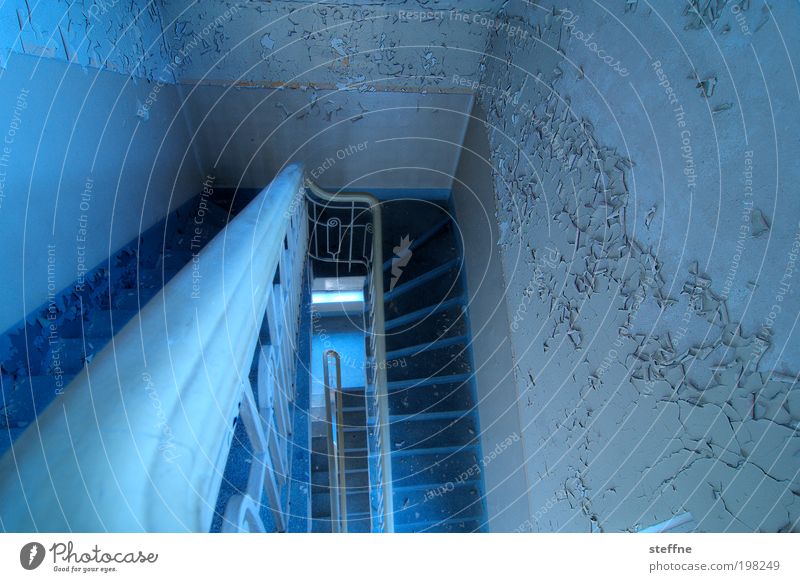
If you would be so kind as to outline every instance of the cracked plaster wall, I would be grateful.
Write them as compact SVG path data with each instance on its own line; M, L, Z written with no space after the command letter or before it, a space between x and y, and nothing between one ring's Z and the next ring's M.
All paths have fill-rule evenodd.
M471 21L469 15L477 13L489 15L500 6L500 2L365 2L333 3L200 1L194 3L164 0L164 29L174 56L181 57L185 47L197 48L181 59L179 80L186 83L197 82L221 84L237 83L247 85L310 85L329 89L350 87L363 92L382 90L451 90L457 87L453 75L474 75L477 71L491 28Z
M795 324L799 308L795 264L798 241L797 157L798 91L787 55L799 54L796 34L781 40L775 21L797 28L800 10L796 2L773 5L774 15L755 3L712 2L716 11L703 14L711 30L678 6L631 1L602 4L563 1L558 8L509 3L506 16L527 23L535 33L527 40L496 36L490 43L478 98L488 112L501 251L509 293L506 304L510 325L532 515L519 517L519 529L538 531L634 531L689 510L701 531L797 531L800 514L800 399ZM610 66L598 59L597 47L621 63ZM745 34L738 14L744 14L751 34ZM668 78L675 97L665 93L664 77ZM777 318L769 314L776 303L781 311Z
M337 3L200 1L195 3L165 1L163 19L175 75L186 98L186 111L196 132L195 149L201 164L227 184L254 187L263 186L281 166L292 161L303 161L309 170L321 169L316 177L324 187L418 188L449 189L456 167L471 102L470 91L458 82L476 74L492 28L481 21L499 8L500 2L365 2ZM354 156L341 153L352 147L361 148Z
M0 68L4 67L12 54L23 54L44 58L50 58L86 67L99 68L152 80L162 76L169 58L169 51L162 33L160 3L144 0L130 0L124 3L117 0L92 0L35 2L31 0L8 0L0 6ZM165 80L174 82L174 78L170 75Z

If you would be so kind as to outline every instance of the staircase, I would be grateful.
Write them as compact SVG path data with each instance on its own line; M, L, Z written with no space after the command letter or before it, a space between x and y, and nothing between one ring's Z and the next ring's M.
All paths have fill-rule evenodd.
M397 200L383 203L384 274L387 364L394 505L394 529L398 532L485 532L486 512L484 498L479 434L467 309L468 299L464 281L462 246L450 207L446 203L418 200Z
M17 438L84 367L141 308L218 232L228 223L228 211L210 201L197 197L174 212L116 253L102 265L87 274L83 288L71 288L61 293L36 313L0 337L4 348L0 359L2 392L0 400L0 456L6 452ZM202 234L197 234L194 228L199 228Z
M364 388L343 388L343 401L345 445L345 481L347 492L346 506L347 510L347 528L350 533L370 533L371 516L367 445L366 414ZM328 470L328 456L326 428L322 422L313 425L311 469L312 481L312 532L331 532L330 477Z

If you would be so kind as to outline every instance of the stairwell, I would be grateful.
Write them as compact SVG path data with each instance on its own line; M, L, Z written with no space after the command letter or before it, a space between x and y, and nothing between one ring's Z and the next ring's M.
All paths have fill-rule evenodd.
M463 248L452 208L445 202L404 199L386 202L382 207L384 226L384 269L387 357L395 532L485 532L486 513L480 462L481 457L468 314L468 300L463 267Z
M477 414L462 246L452 209L448 202L401 199L383 202L383 266L386 352L394 522L396 532L478 532L487 529ZM4 453L57 395L114 336L180 270L246 205L252 193L220 191L213 200L198 196L137 238L87 275L85 286L60 292L54 306L46 305L3 336L2 397L0 412L0 454ZM331 532L331 494L326 425L313 415L313 403L292 410L289 422L295 426L287 467L274 468L284 496L291 496L288 531ZM364 381L361 367L342 388L347 524L348 532L373 532L377 510L371 452L376 431L370 425ZM225 470L211 531L222 531L226 499L247 489L249 465L256 460L240 418L233 426L231 450ZM259 511L268 531L282 530L263 504ZM304 349L296 357L311 358L311 349ZM48 337L51 320L58 337ZM336 327L335 318L328 318L327 327ZM259 341L267 345L271 338L262 336ZM310 520L304 519L306 504Z
M345 481L347 489L346 507L348 533L370 533L371 521L370 492L368 464L365 399L363 386L354 388L343 388L345 446L344 455ZM331 532L330 474L328 468L327 436L323 434L314 434L312 438L312 532ZM311 431L321 432L324 427L323 423L315 423Z

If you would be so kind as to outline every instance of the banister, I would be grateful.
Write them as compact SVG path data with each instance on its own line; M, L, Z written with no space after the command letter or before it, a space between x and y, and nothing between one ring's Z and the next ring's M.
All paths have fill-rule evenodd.
M316 197L329 202L353 202L366 204L370 210L372 226L372 267L369 271L373 293L373 305L375 358L377 363L375 383L377 387L379 407L379 424L382 464L382 481L384 505L384 520L386 531L393 532L393 509L391 489L392 478L390 458L391 454L389 429L388 386L386 371L385 322L383 290L383 247L382 218L380 209L381 203L379 199L367 192L329 193L321 188L306 176L304 182L305 187Z
M237 416L244 389L249 389L248 373L283 246L292 205L303 192L302 168L296 164L285 169L138 313L84 369L21 436L0 460L0 523L10 531L209 531L230 443L232 422ZM202 276L198 290L196 274L198 267Z
M324 382L328 454L329 484L331 511L331 526L332 532L347 533L347 507L346 472L344 446L343 414L341 372L341 362L339 354L333 350L326 350L323 355ZM331 358L334 366L334 377L333 382L330 376Z

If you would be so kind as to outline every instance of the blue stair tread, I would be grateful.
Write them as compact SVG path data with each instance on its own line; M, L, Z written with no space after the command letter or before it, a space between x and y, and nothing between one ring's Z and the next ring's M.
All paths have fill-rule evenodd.
M461 336L468 336L470 332L464 306L460 304L455 304L446 308L430 311L419 319L398 325L386 332L386 348L388 353L418 345L425 346L439 341Z
M423 448L397 450L392 452L392 456L393 460L404 456L413 456L425 454L450 454L462 451L476 451L480 448L477 442L458 445L444 446L434 446Z
M413 252L417 250L423 246L440 232L444 228L452 222L452 219L449 215L443 218L427 231L413 240L409 247L409 249ZM390 270L392 265L392 259L390 258L383 263L383 270L386 271Z
M371 530L371 518L369 513L361 513L357 514L350 514L347 518L347 533L369 533ZM320 516L312 519L312 532L317 533L329 533L332 531L331 527L332 523L328 516Z
M429 352L434 350L441 349L459 344L469 345L470 340L469 336L464 335L436 340L432 342L426 342L387 352L386 355L387 360L392 360L410 356L421 355L425 352Z
M390 391L388 397L388 405L390 417L424 413L433 413L472 410L476 406L471 383L467 380L459 382L444 382Z
M395 511L394 520L396 524L453 519L471 519L480 518L483 514L483 500L479 481L472 481L458 484L448 483L436 485L427 489L423 488L394 491L394 503Z
M395 360L400 364L393 366L387 366L387 376L389 383L393 382L421 378L436 378L470 373L472 369L471 357L469 346L463 342L447 343L441 347L433 350L429 350L410 356L404 356Z
M467 417L475 413L474 410L466 409L468 410L452 410L436 412L424 412L408 414L390 415L390 423L409 421L415 421L422 422L436 420L455 420Z
M429 315L457 306L461 306L466 305L467 301L466 297L462 295L445 301L439 302L405 314L387 320L385 324L385 330L390 331L402 326L413 323L422 319Z
M391 444L391 451L396 452L412 449L426 449L443 446L461 446L476 443L478 438L477 423L473 415L453 419L417 419L394 422L390 424Z
M347 495L347 507L348 515L369 513L370 507L370 501L368 493L363 491L354 491L352 492L348 490ZM312 493L312 514L315 518L320 517L330 517L330 491L316 493Z
M443 483L474 480L480 479L483 466L481 458L476 447L472 449L446 453L421 453L396 457L392 461L392 469L393 487L398 490L407 487L430 487Z
M400 533L479 533L485 531L485 527L481 520L456 518L453 519L428 521L395 525L395 532Z
M345 476L347 488L355 490L359 488L369 489L369 473L367 468L345 470ZM329 471L316 471L312 476L312 486L317 487L329 487Z
M465 373L463 374L444 375L429 377L413 378L409 379L393 381L388 382L388 386L389 390L399 390L435 384L461 382L469 380L473 377L471 373Z
M384 301L387 302L391 301L397 297L435 280L452 271L459 271L462 266L462 262L460 258L456 258L445 263L397 286L392 291L387 291L384 295Z
M384 308L386 319L391 320L412 312L446 302L454 298L465 295L460 266L451 266L443 271L432 272L435 276L413 279L397 287L389 294L384 297Z

